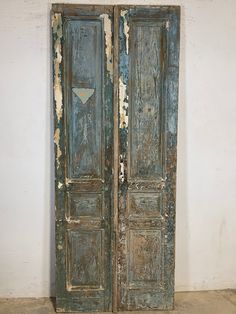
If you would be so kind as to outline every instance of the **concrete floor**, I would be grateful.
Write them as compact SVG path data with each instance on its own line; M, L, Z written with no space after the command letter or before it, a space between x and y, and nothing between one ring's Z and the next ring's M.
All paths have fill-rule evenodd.
M236 290L223 290L219 291L191 292L186 292L176 293L175 310L173 311L162 311L154 312L150 311L145 313L152 314L150 313L165 314L232 314L236 314ZM47 298L31 299L0 299L0 314L50 314L55 313L53 304L53 300ZM140 314L140 312L132 312L136 313Z

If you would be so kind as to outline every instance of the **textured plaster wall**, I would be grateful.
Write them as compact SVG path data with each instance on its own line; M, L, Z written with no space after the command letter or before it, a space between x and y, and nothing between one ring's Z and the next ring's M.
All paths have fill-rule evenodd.
M179 122L177 205L176 290L190 290L236 288L236 118L236 60L235 56L236 46L236 0L212 0L152 1L138 0L129 3L142 4L177 4L182 5ZM0 87L0 103L1 107L0 124L0 142L1 146L0 163L1 186L0 191L0 297L48 296L54 293L54 247L53 198L52 123L50 97L50 62L49 19L50 3L45 0L16 0L6 1L0 0L0 36L1 40L0 59L1 66ZM83 3L118 4L122 1L84 1Z

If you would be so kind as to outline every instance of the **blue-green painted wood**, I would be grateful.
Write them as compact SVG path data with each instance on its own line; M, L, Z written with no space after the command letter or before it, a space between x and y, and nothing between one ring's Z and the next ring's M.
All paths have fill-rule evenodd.
M179 7L153 6L119 6L115 20L119 19L119 35L114 39L117 44L113 45L113 7L105 6L70 5L53 5L52 21L55 130L54 136L55 148L55 158L56 252L57 256L56 289L57 311L63 312L72 311L112 311L112 302L116 311L116 303L119 311L132 310L173 309L174 283L175 217L176 156L177 134L179 35ZM113 145L119 145L119 171L114 178L119 180L119 197L118 208L113 209ZM119 138L113 135L113 105L119 108ZM113 77L112 49L119 46L118 60L115 58L115 70L118 62L119 73L115 72ZM113 80L116 94L118 87L119 103L113 104ZM118 283L118 293L112 292L112 281Z
M113 98L112 67L112 51L108 49L108 43L112 47L113 8L109 7L96 7L69 5L53 5L53 44L55 129L56 193L56 245L57 261L56 284L56 306L58 312L77 311L89 312L94 311L110 311L112 307L111 299L112 293L111 233L112 196L113 136Z
M130 26L130 33L131 37L130 42L130 51L134 54L130 60L130 103L132 107L130 109L131 122L129 135L130 141L130 176L134 178L145 179L154 179L161 175L162 165L161 120L162 122L161 107L162 103L161 99L162 95L162 80L163 58L164 42L165 31L162 23L146 20L148 21L133 21Z
M175 236L175 201L176 167L177 123L178 91L179 30L179 7L164 7L120 6L119 11L119 121L120 165L118 227L118 309L122 311L127 310L159 310L172 309L174 304L174 270Z
M91 21L74 19L75 20L68 20L66 24L66 46L68 47L70 56L67 56L67 72L71 76L68 80L68 150L68 178L74 178L88 176L96 178L100 178L102 173L102 118L102 70L104 65L102 44L104 46L103 39L102 20Z

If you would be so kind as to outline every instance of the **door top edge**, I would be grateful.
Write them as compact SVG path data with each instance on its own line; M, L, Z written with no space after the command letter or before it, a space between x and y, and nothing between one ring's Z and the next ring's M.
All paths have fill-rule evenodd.
M146 5L148 4L142 5L130 4L110 5L103 5L94 3L94 4L79 4L72 3L74 4L68 3L52 3L51 7L52 11L62 11L66 9L89 9L92 11L100 10L104 10L109 11L114 9L115 8L122 9L120 10L127 9L138 8L143 9L148 8L148 9L152 8L157 9L159 8L163 10L169 10L180 11L181 7L180 5L152 5L154 4Z
M92 12L103 13L113 13L114 7L113 5L109 5L93 4L73 4L67 3L69 4L63 3L52 3L51 7L51 11L57 13L69 13L73 11L80 10Z

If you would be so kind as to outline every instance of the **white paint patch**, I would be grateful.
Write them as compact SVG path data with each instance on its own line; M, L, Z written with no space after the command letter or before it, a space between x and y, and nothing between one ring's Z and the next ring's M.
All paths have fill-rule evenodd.
M61 189L63 187L63 183L59 182L58 183L58 189Z
M69 223L80 224L81 222L81 220L79 219L71 219L71 217L66 217L66 221Z
M65 178L65 182L66 186L67 186L73 182L71 179Z
M62 117L62 105L63 107L62 98L62 89L60 71L60 65L62 61L62 54L61 52L62 48L61 44L62 34L62 21L61 14L55 12L52 18L52 23L53 33L57 37L54 44L55 57L54 58L54 98L56 106L56 113L58 121L59 122Z
M120 128L127 128L128 126L128 117L127 113L128 107L128 103L124 100L128 100L127 89L127 87L123 82L121 78L119 78L119 112L120 124Z
M124 166L123 157L124 156L120 155L120 173L119 178L122 183L124 182Z
M126 15L128 11L126 10L122 10L121 13L122 18L123 16L124 22L124 34L126 38L126 52L128 55L129 47L129 28L126 17L124 16Z
M107 71L108 71L110 75L111 81L113 81L113 65L112 46L112 30L111 21L108 14L101 14L100 17L103 18L104 24L105 37L106 45L106 49L107 67Z
M168 19L166 22L166 29L169 30L170 22Z
M60 135L60 130L58 127L55 131L54 136L54 143L55 143L57 148L56 152L56 156L57 170L59 167L59 163L60 165L59 158L61 157L62 153L59 145Z

